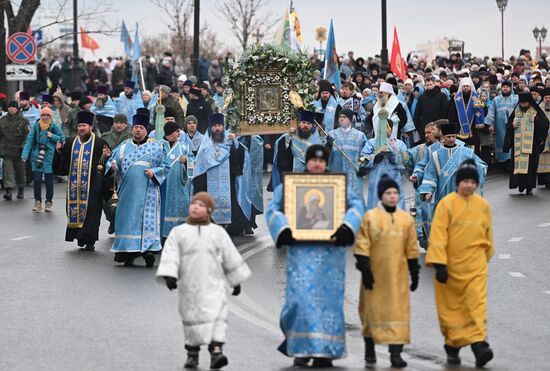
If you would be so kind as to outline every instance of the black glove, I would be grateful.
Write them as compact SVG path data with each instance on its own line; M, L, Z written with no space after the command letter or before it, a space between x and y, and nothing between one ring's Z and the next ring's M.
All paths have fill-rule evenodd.
M434 266L436 270L436 274L435 276L437 281L443 284L445 284L447 282L448 278L448 273L446 265L440 264L434 264Z
M335 231L335 232L331 237L331 239L335 241L334 242L335 246L349 246L353 245L355 238L354 234L353 233L347 225L343 224Z
M334 142L334 138L329 135L327 135L326 140L326 145L328 148L332 148Z
M363 177L367 175L369 170L365 167L360 167L358 173L357 171L357 176L359 177Z
M241 290L241 285L236 285L233 289L232 295L234 296L238 296L240 294Z
M410 289L411 291L415 291L417 289L419 281L419 273L420 267L418 263L418 259L414 258L416 259L408 259L408 265L411 278L411 282Z
M280 234L278 239L277 240L276 247L281 247L285 245L291 245L295 244L296 240L293 237L292 232L290 228L285 228Z
M369 290L373 290L373 284L375 283L373 275L370 266L370 258L366 256L359 255L355 255L357 261L356 263L356 267L362 274L362 282L365 289Z
M381 153L376 154L374 158L374 164L377 164L381 162L384 158L384 153L380 152Z
M165 276L164 279L165 279L167 288L171 291L177 288L177 279L173 277L171 277Z

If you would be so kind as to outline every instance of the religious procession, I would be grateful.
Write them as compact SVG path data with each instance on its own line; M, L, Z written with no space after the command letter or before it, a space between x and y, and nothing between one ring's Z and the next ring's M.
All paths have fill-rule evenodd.
M7 233L6 248L22 242L20 256L35 270L33 233L43 234L44 259L56 280L78 280L66 295L81 318L67 321L80 325L90 306L113 317L105 323L100 315L90 317L94 326L122 329L108 338L92 329L81 344L96 343L89 349L105 354L105 360L79 360L78 346L70 351L70 366L59 366L65 356L55 352L45 358L46 369L155 369L154 354L165 354L163 367L191 369L341 369L407 368L412 370L517 369L514 351L527 345L514 344L511 321L527 321L533 337L546 305L527 296L524 312L510 312L500 298L521 294L502 292L510 278L526 278L519 266L502 278L497 261L513 259L507 244L534 239L533 250L545 241L542 204L550 195L550 58L541 46L534 57L527 48L514 57L480 57L454 50L429 58L415 51L402 55L396 29L391 49L370 57L356 57L353 51L337 54L334 21L325 29L323 54L302 49L299 19L292 3L273 42L253 45L238 55L198 60L188 69L182 69L181 57L168 50L160 57L114 58L92 62L77 83L58 58L40 60L38 81L0 92L0 171L5 219L22 220L25 236ZM536 350L522 358L524 369L543 370ZM125 342L135 342L111 360L108 347ZM0 368L17 369L15 356L0 355ZM90 284L105 286L96 301L82 297L96 295ZM6 307L7 316L19 327L20 314ZM18 308L19 296L8 289L4 296ZM51 330L55 336L71 339L72 330ZM55 293L46 305L63 305ZM529 235L510 238L509 230ZM141 330L121 330L134 324ZM17 333L0 325L12 337ZM51 312L46 320L58 321ZM37 369L35 363L21 369Z

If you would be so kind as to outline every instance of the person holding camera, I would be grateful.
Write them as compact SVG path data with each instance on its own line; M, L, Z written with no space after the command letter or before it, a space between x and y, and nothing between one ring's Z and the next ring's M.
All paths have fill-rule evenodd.
M62 129L60 126L52 122L53 113L50 108L43 108L40 112L40 119L32 125L26 140L21 157L25 161L30 158L31 161L34 187L35 204L32 210L34 212L42 212L42 192L41 187L42 179L44 176L46 187L46 193L45 212L53 212L52 204L53 194L53 164L55 152L60 150L65 139Z

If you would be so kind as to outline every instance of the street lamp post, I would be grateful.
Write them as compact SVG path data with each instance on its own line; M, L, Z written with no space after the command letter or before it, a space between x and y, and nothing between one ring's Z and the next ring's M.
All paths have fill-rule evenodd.
M535 40L539 42L539 55L542 55L542 43L545 39L547 35L547 31L549 31L543 26L540 30L537 26L532 30Z
M71 69L71 90L77 89L81 87L82 83L81 76L81 71L82 67L80 64L79 52L78 37L78 16L77 12L78 6L78 0L73 0L73 57Z
M199 43L200 25L200 0L194 0L194 24L193 47L193 59L192 57L194 75L199 79L199 61L200 47Z
M504 58L504 12L508 2L508 0L496 0L497 5L499 10L501 14L501 54L503 60Z
M388 71L388 61L387 38L387 19L386 4L386 0L381 0L381 6L382 28L382 38L381 61L382 65L381 67L383 71Z

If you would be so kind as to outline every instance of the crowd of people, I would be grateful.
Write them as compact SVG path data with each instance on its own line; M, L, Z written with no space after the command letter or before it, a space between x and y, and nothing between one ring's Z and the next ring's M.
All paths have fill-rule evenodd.
M227 307L224 275L238 296L241 283L251 274L229 237L255 234L257 216L264 212L264 172L271 169L268 190L274 193L265 218L277 247L288 247L288 281L280 323L286 339L278 350L294 358L294 365L326 367L345 354L343 307L345 246L353 246L362 280L360 307L367 363L376 363L375 343L390 345L392 367L406 367L400 353L409 341L409 270L412 292L418 287L419 246L428 249L426 264L435 267L436 302L449 364L460 364L459 349L470 344L480 367L493 358L486 337L486 298L487 264L493 250L489 204L474 191L482 189L489 165L510 173L510 187L530 195L538 184L550 189L550 78L546 56L537 62L523 49L518 58L474 58L466 60L455 54L428 63L411 54L405 81L382 69L378 58L354 59L353 52L341 58L340 87L322 78L323 66L314 55L310 61L318 67L315 110L298 111L297 125L283 135L241 136L228 130L223 112L225 88L223 78L228 59L205 62L199 76L194 76L167 52L158 66L152 57L144 67L145 87L128 79L128 71L119 74L123 60L94 63L93 81L69 90L62 74L52 73L69 60L46 67L46 84L37 85L33 93L19 90L12 99L0 95L0 154L3 160L4 200L23 199L26 185L34 183L34 212L53 212L54 179L67 182L65 239L88 251L94 251L103 212L109 224L108 233L115 236L112 250L115 262L130 265L142 257L147 267L154 267L156 254L162 252L157 278L171 290L179 287L188 356L186 367L197 367L200 345L209 344L214 369L225 366L228 362L221 349L225 339ZM329 243L298 244L284 212L282 175L286 172L345 173L347 178L347 213ZM215 276L211 284L196 288L186 278L194 274ZM410 181L415 192L414 205L405 212L405 184ZM197 254L197 243L213 254ZM42 183L46 186L45 205L42 198Z

